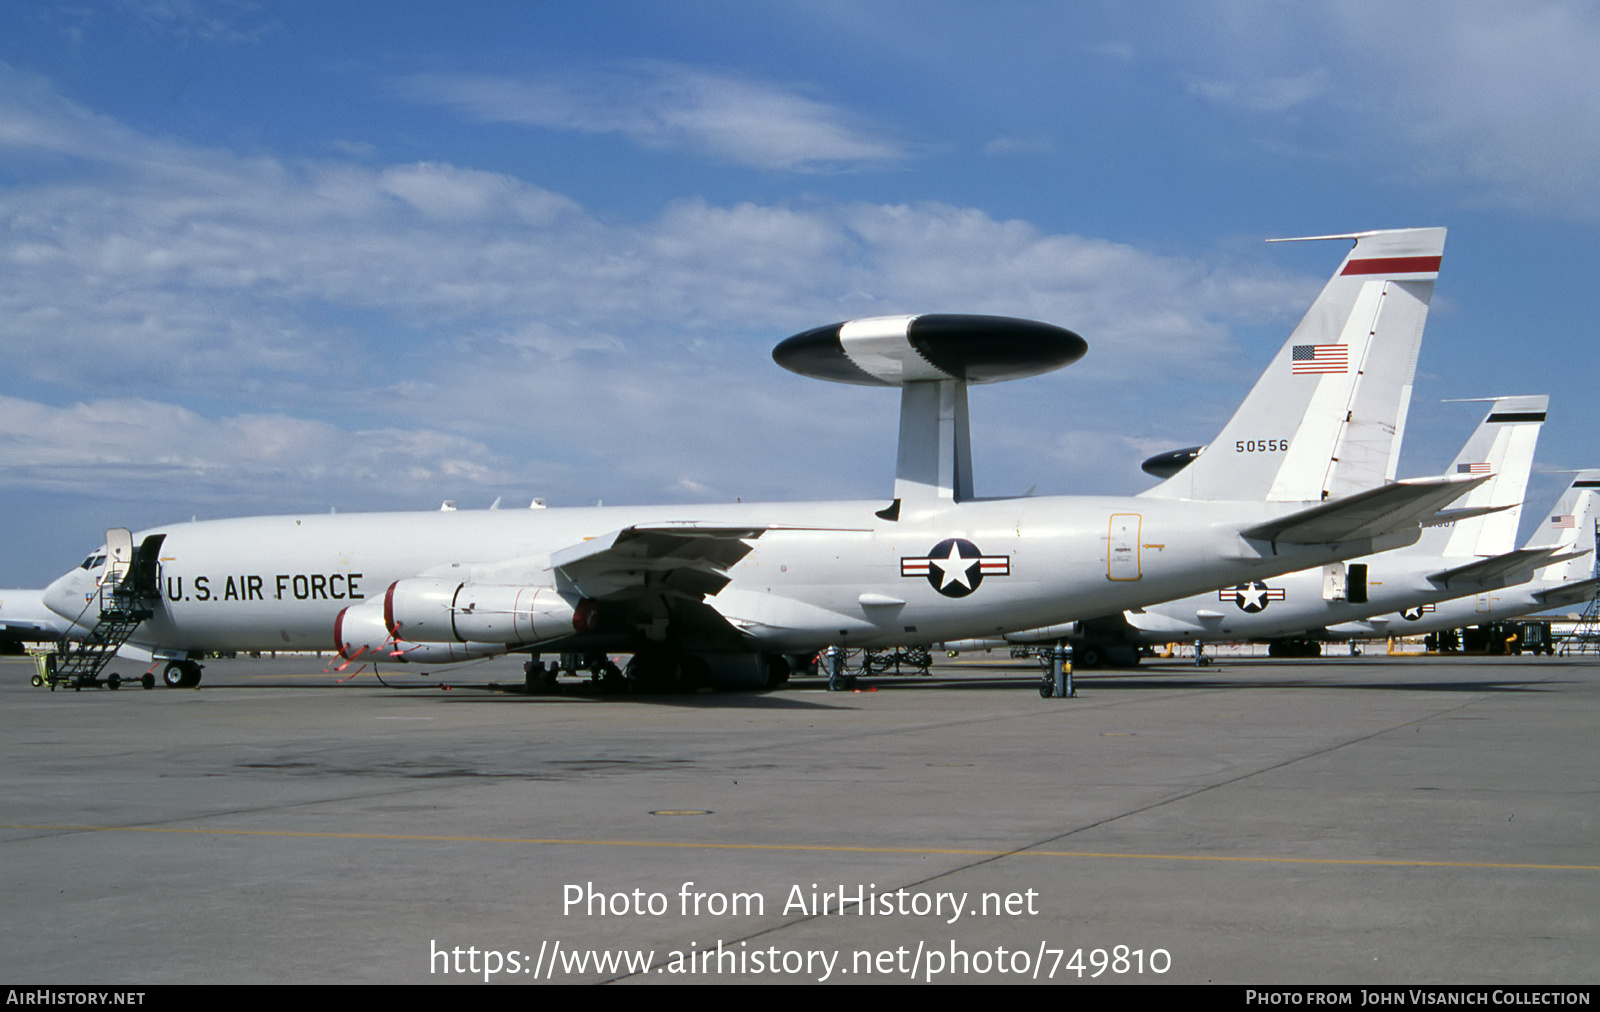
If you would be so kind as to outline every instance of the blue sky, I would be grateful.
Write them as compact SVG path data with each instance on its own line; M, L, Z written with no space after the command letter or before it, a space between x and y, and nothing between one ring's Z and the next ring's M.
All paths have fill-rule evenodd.
M1081 332L1091 352L1067 371L972 393L979 494L1138 492L1145 455L1212 438L1345 251L1341 244L1265 245L1264 238L1441 224L1452 228L1419 369L1402 475L1441 471L1480 415L1441 399L1546 392L1553 400L1536 470L1597 466L1593 352L1600 189L1600 10L1589 4L983 3L268 3L126 0L0 6L0 512L8 529L0 585L41 585L98 542L104 527L270 512L524 505L534 495L559 505L710 501L886 496L892 486L894 394L808 381L771 364L770 347L789 333L850 317L895 312L990 312L1041 319ZM1562 479L1535 476L1532 513L1544 510Z

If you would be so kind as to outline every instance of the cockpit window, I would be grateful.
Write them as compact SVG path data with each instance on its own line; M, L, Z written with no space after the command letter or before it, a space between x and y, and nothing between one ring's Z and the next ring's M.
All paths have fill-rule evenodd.
M90 570L103 566L106 560L106 555L103 553L94 553L85 559L79 568L86 570Z

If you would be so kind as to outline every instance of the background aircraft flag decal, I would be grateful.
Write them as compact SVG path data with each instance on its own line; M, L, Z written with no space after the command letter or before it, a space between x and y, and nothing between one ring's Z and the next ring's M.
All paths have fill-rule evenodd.
M1571 514L1551 516L1551 522L1552 526L1558 529L1571 529L1575 528L1575 515Z

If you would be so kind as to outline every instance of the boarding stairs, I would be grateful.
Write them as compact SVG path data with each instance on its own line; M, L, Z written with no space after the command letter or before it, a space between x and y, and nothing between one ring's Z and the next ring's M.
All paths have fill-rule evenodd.
M98 619L81 642L67 641L61 651L57 653L44 679L52 690L59 686L79 689L101 685L99 676L141 623L154 613L128 590L124 591L123 582L115 585L102 585L96 596L99 610ZM119 686L121 679L115 673L104 684L113 690ZM154 686L153 676L147 674L145 678Z
M1590 600L1573 632L1565 639L1560 652L1562 656L1600 655L1600 589L1597 589L1594 597Z
M100 675L142 622L152 617L157 595L156 564L163 535L152 536L135 551L130 533L124 528L107 531L107 566L98 586L88 599L76 625L89 627L89 631L80 641L65 640L63 649L45 664L40 679L53 690L59 686L77 689L102 685L115 690L123 680L114 673L102 683ZM140 681L146 689L154 687L154 676L147 672ZM98 611L91 626L89 619L91 611Z
M1594 595L1585 608L1576 627L1563 643L1559 652L1561 656L1600 655L1600 587L1596 587ZM1595 524L1595 536L1597 575L1600 575L1600 519Z

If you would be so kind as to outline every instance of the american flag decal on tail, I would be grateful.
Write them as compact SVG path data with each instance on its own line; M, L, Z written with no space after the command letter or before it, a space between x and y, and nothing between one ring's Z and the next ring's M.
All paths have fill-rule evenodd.
M1465 463L1457 465L1457 472L1461 474L1490 474L1492 470L1490 463L1485 462L1479 463Z
M1292 349L1292 375L1331 374L1342 374L1348 372L1348 347L1341 344L1321 344L1319 345L1295 345Z
M1574 529L1576 525L1575 522L1575 515L1571 514L1551 516L1551 524L1554 528L1561 529Z

